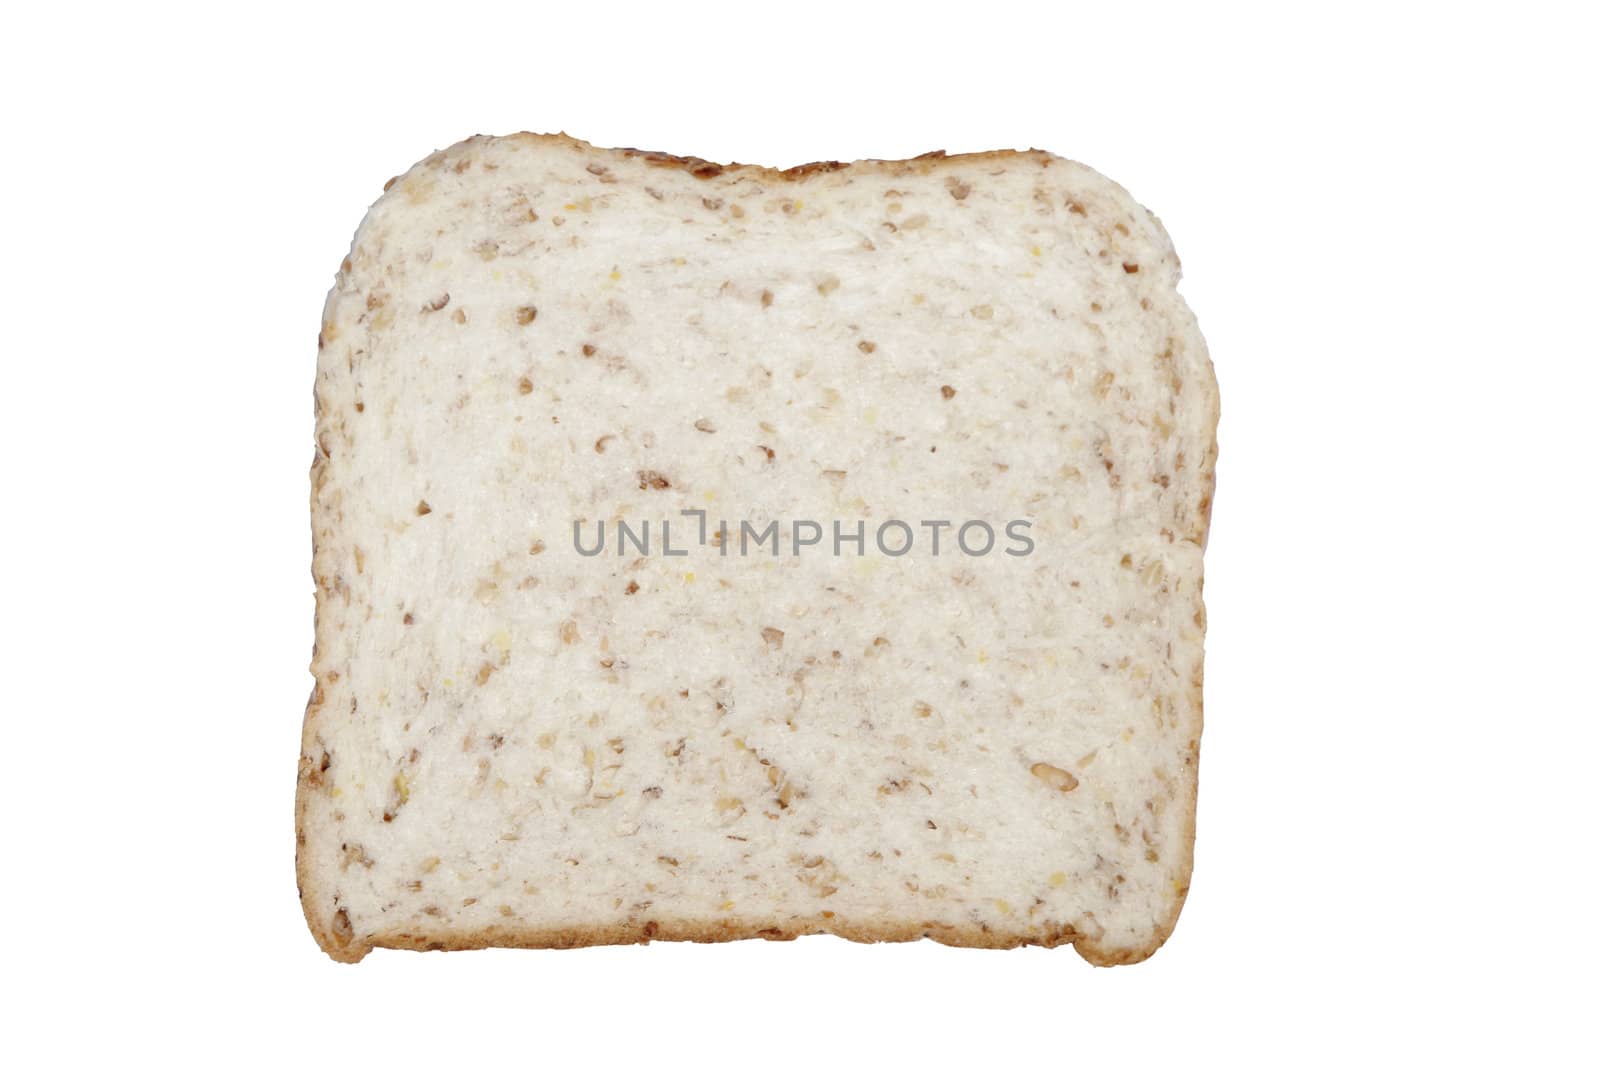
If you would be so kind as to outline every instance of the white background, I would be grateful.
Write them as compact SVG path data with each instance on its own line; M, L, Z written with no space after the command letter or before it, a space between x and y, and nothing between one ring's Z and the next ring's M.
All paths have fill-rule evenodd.
M254 1055L266 1062L816 1063L1443 1060L1596 1061L1596 567L1597 212L1595 28L1579 5L1303 6L778 3L474 4L36 7L8 13L0 64L4 95L3 397L5 589L5 1042L38 1058ZM1095 971L1069 950L994 952L834 942L446 954L375 953L356 968L328 962L305 931L294 887L292 798L313 620L307 507L315 337L323 298L358 220L387 178L466 134L565 130L590 141L769 164L1036 145L1086 162L1124 184L1170 228L1222 385L1221 465L1207 581L1210 627L1197 865L1186 911L1170 943L1145 965Z

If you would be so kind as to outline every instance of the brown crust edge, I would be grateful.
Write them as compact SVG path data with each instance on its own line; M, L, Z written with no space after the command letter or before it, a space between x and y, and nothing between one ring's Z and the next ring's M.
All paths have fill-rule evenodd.
M824 933L859 943L906 942L927 939L950 947L1003 949L1070 944L1081 958L1098 967L1134 964L1152 957L1173 934L1186 902L1193 872L1198 812L1199 750L1203 727L1203 651L1199 673L1193 682L1195 722L1189 745L1193 762L1181 888L1169 914L1157 925L1151 941L1135 948L1105 952L1068 926L1055 938L1034 939L911 922L875 925L799 919L784 924L760 926L754 923L673 921L527 930L488 926L478 934L438 934L342 936L314 913L306 892L310 880L305 845L305 816L315 770L306 751L315 716L322 702L323 588L315 581L316 602L312 664L313 690L306 706L297 781L295 810L297 887L308 928L323 952L338 962L357 963L375 947L428 951L465 951L496 947L556 949L649 943L653 940L710 943L752 939L785 940ZM684 170L700 181L735 173L794 183L856 167L882 169L901 174L925 174L944 167L1025 156L1039 157L1042 166L1064 159L1039 149L1000 149L948 155L942 148L899 160L816 161L782 169L742 163L719 164L699 157L632 148L600 148L563 132L546 134L523 132L503 136L475 135L429 157L438 158L482 140L524 140L559 144L574 150L643 159L651 165ZM1213 407L1199 488L1204 496L1195 537L1203 549L1209 539L1220 421L1220 395L1211 370ZM328 456L317 445L310 473L313 487ZM313 520L313 577L323 551ZM1200 627L1203 648L1206 625L1201 578ZM1187 305L1174 287L1173 295L1187 313ZM1202 353L1210 370L1209 353Z
M1150 943L1131 949L1104 951L1069 926L1062 927L1054 936L1028 937L914 922L871 924L815 919L765 925L734 921L711 923L682 920L624 922L609 926L553 927L531 930L492 925L472 934L443 931L409 934L378 934L344 940L319 924L307 909L307 922L319 945L334 961L357 963L374 948L420 951L469 951L490 948L566 949L603 946L640 945L661 941L711 944L742 940L792 941L804 936L827 935L858 943L904 943L926 940L952 948L1007 949L1071 945L1080 956L1097 967L1134 964L1149 958L1167 939L1176 924L1176 910Z
M621 159L639 159L654 167L681 170L702 181L728 177L787 182L799 182L851 169L874 169L905 175L925 174L944 167L1029 157L1036 158L1043 167L1069 161L1042 149L995 149L951 155L941 148L903 159L864 158L852 161L823 160L804 163L786 168L736 162L720 163L696 156L679 155L656 150L629 147L603 148L561 132L550 134L523 131L505 135L475 135L432 154L417 165L424 165L485 141L513 141L566 148L573 151L597 155L608 155ZM394 176L383 186L386 192L401 176Z
M896 160L868 159L853 162L829 161L814 161L782 169L753 164L730 163L721 164L692 156L680 156L658 151L632 148L600 149L562 133L554 137L582 149L594 151L613 151L630 158L641 158L651 165L685 170L693 177L705 180L736 172L754 172L761 177L792 182L857 166L874 164L900 168L913 168L917 164L943 160L969 162L983 158L994 158L1025 153L1009 150L995 150L948 157L944 150L934 150L908 159ZM515 136L543 137L548 135L520 134Z
M1028 938L941 924L903 923L853 923L836 919L813 918L764 925L743 921L703 922L691 920L631 921L608 926L554 927L530 930L491 926L478 933L461 935L447 932L373 936L364 940L362 955L368 947L401 948L424 951L457 951L496 947L564 949L608 945L648 944L653 941L713 943L753 939L787 941L811 935L829 935L860 943L899 943L928 940L951 947L1005 949L1027 946L1053 947L1074 942L1079 935L1068 925L1044 937Z

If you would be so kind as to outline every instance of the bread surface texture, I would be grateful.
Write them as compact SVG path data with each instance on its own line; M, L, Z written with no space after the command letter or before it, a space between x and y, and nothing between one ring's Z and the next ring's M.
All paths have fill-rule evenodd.
M771 169L591 146L564 136L475 137L429 157L389 184L361 224L327 301L319 340L311 507L318 620L297 787L297 866L302 905L315 940L336 960L357 961L372 948L550 947L832 934L863 941L931 940L975 948L1070 944L1096 965L1144 960L1170 935L1189 887L1195 829L1204 625L1202 565L1213 487L1218 396L1206 345L1177 290L1180 264L1162 227L1120 187L1084 166L1037 150Z

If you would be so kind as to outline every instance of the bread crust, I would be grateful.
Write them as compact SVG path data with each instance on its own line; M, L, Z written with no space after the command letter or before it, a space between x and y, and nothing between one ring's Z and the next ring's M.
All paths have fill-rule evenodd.
M343 668L327 658L330 598L340 595L338 579L326 573L331 545L327 531L333 518L315 492L332 455L319 433L310 471L316 608L315 639L310 669L315 681L305 711L296 793L296 855L297 885L307 924L318 945L335 961L357 963L374 948L455 951L489 948L570 948L648 943L655 940L712 943L751 939L785 941L820 933L862 943L930 941L953 947L1001 949L1068 945L1095 967L1139 963L1154 954L1172 935L1185 903L1192 874L1197 823L1199 742L1203 728L1202 667L1197 667L1190 682L1194 713L1185 762L1189 770L1188 815L1184 829L1184 857L1175 902L1146 943L1132 948L1109 949L1067 924L1036 938L998 933L983 925L964 927L911 920L876 923L845 922L828 914L768 924L731 920L712 922L667 919L639 922L631 919L612 924L532 928L495 924L468 933L440 930L402 934L356 934L334 896L328 900L311 867L307 846L307 808L326 768L315 761L316 723L324 704L323 680ZM800 184L847 169L871 169L895 175L923 175L1030 156L1046 167L1060 158L1043 151L1005 149L950 155L939 149L906 159L865 159L853 162L818 161L781 169L752 164L712 162L702 158L634 148L602 149L563 133L541 134L521 132L499 140L529 140L603 158L641 159L653 166L680 170L703 181L735 173L768 181ZM1186 539L1204 548L1209 536L1220 407L1215 388L1211 389L1207 450L1196 470L1203 497ZM485 139L481 134L435 154L423 163L446 157ZM1195 621L1203 638L1205 623L1203 604ZM351 270L348 257L340 266L341 275Z

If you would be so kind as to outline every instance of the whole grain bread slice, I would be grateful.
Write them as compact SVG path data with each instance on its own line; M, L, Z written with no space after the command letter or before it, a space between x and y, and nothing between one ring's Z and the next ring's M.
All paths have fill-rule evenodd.
M317 627L297 793L298 878L308 926L331 957L354 962L373 948L537 947L833 934L866 942L925 938L961 946L1071 945L1097 965L1143 960L1169 936L1188 890L1194 843L1204 621L1200 587L1216 456L1217 388L1203 339L1176 288L1180 265L1163 228L1122 189L1086 167L1040 151L811 165L780 171L524 134L473 138L429 157L389 184L362 223L327 301L319 341L312 496Z

